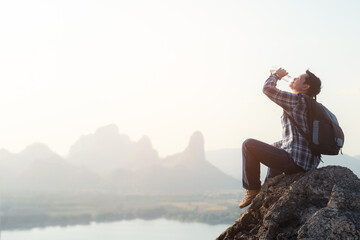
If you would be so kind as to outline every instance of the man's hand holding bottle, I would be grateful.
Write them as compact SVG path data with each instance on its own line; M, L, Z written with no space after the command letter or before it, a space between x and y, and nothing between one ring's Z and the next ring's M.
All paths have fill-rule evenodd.
M281 68L277 69L274 73L274 75L279 79L277 80L281 80L283 77L288 75L288 72L284 69Z

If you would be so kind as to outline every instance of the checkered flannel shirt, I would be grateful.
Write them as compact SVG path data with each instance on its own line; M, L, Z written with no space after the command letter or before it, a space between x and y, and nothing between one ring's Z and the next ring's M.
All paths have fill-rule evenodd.
M283 131L282 134L282 140L274 143L274 147L280 148L288 152L298 166L302 167L305 171L316 169L319 164L320 159L312 154L307 141L301 134L284 112L281 118ZM308 129L306 106L305 98L300 94L296 94L280 90L276 88L277 78L272 74L266 81L263 88L263 92L273 101L289 113L295 120L305 133L308 133Z

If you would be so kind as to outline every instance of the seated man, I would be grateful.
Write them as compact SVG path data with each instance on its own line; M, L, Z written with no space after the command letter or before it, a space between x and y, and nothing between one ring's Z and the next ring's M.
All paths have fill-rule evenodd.
M239 204L239 208L243 208L249 205L259 192L261 187L260 176L260 163L265 164L268 168L267 178L273 177L282 173L289 174L315 169L319 166L320 159L312 154L311 150L307 141L300 133L296 127L284 112L281 119L283 131L282 132L282 140L271 145L252 139L247 139L243 144L242 148L243 174L242 178L243 186L246 190L246 194L244 200ZM316 99L316 95L320 92L321 86L321 80L308 70L303 74L293 80L289 85L292 91L292 93L279 90L276 86L277 82L288 74L284 69L280 68L266 80L263 91L270 99L281 107L294 118L296 122L306 134L309 132L309 128L307 118L307 109L305 100L303 94L305 94Z

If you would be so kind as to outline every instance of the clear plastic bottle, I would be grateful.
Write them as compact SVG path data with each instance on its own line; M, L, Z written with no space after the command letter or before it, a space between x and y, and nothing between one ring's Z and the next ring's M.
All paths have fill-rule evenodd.
M287 75L285 76L280 80L287 82L288 83L292 82L294 78L289 75ZM270 73L273 74L275 72L280 68L276 67L274 67L274 66L270 68Z

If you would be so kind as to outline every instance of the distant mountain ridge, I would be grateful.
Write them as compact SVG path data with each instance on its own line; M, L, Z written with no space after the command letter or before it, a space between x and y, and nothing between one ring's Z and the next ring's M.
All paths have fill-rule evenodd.
M81 166L85 166L94 171L100 173L106 173L115 168L123 167L128 168L129 158L133 155L136 148L136 143L132 142L128 136L124 134L120 134L117 126L112 124L98 129L95 133L80 137L71 147L67 158L70 162Z
M72 146L67 157L63 158L52 151L46 145L37 143L29 146L23 151L17 154L13 154L5 150L0 150L0 163L1 185L2 189L41 191L104 190L117 191L121 193L144 194L172 194L195 193L218 190L240 189L240 182L232 177L225 174L206 160L204 148L204 138L201 132L196 132L191 136L188 147L182 152L163 158L159 157L157 151L153 149L152 144L148 136L143 136L139 141L133 142L126 134L120 134L117 126L112 124L98 129L92 134L80 137Z
M205 159L204 142L203 136L200 132L196 132L192 135L187 147L183 152L169 156L161 160L161 162L148 167L140 169L137 173L137 186L140 192L155 193L167 192L172 194L179 193L190 193L207 191L220 190L239 189L241 185L239 181L225 174L210 163ZM155 185L150 183L156 183Z
M0 150L0 169L2 169L2 172L6 174L18 174L23 171L35 160L41 160L53 158L58 158L59 156L57 154L50 150L50 148L44 144L40 143L35 143L28 146L22 151L20 153L14 154L4 149Z

